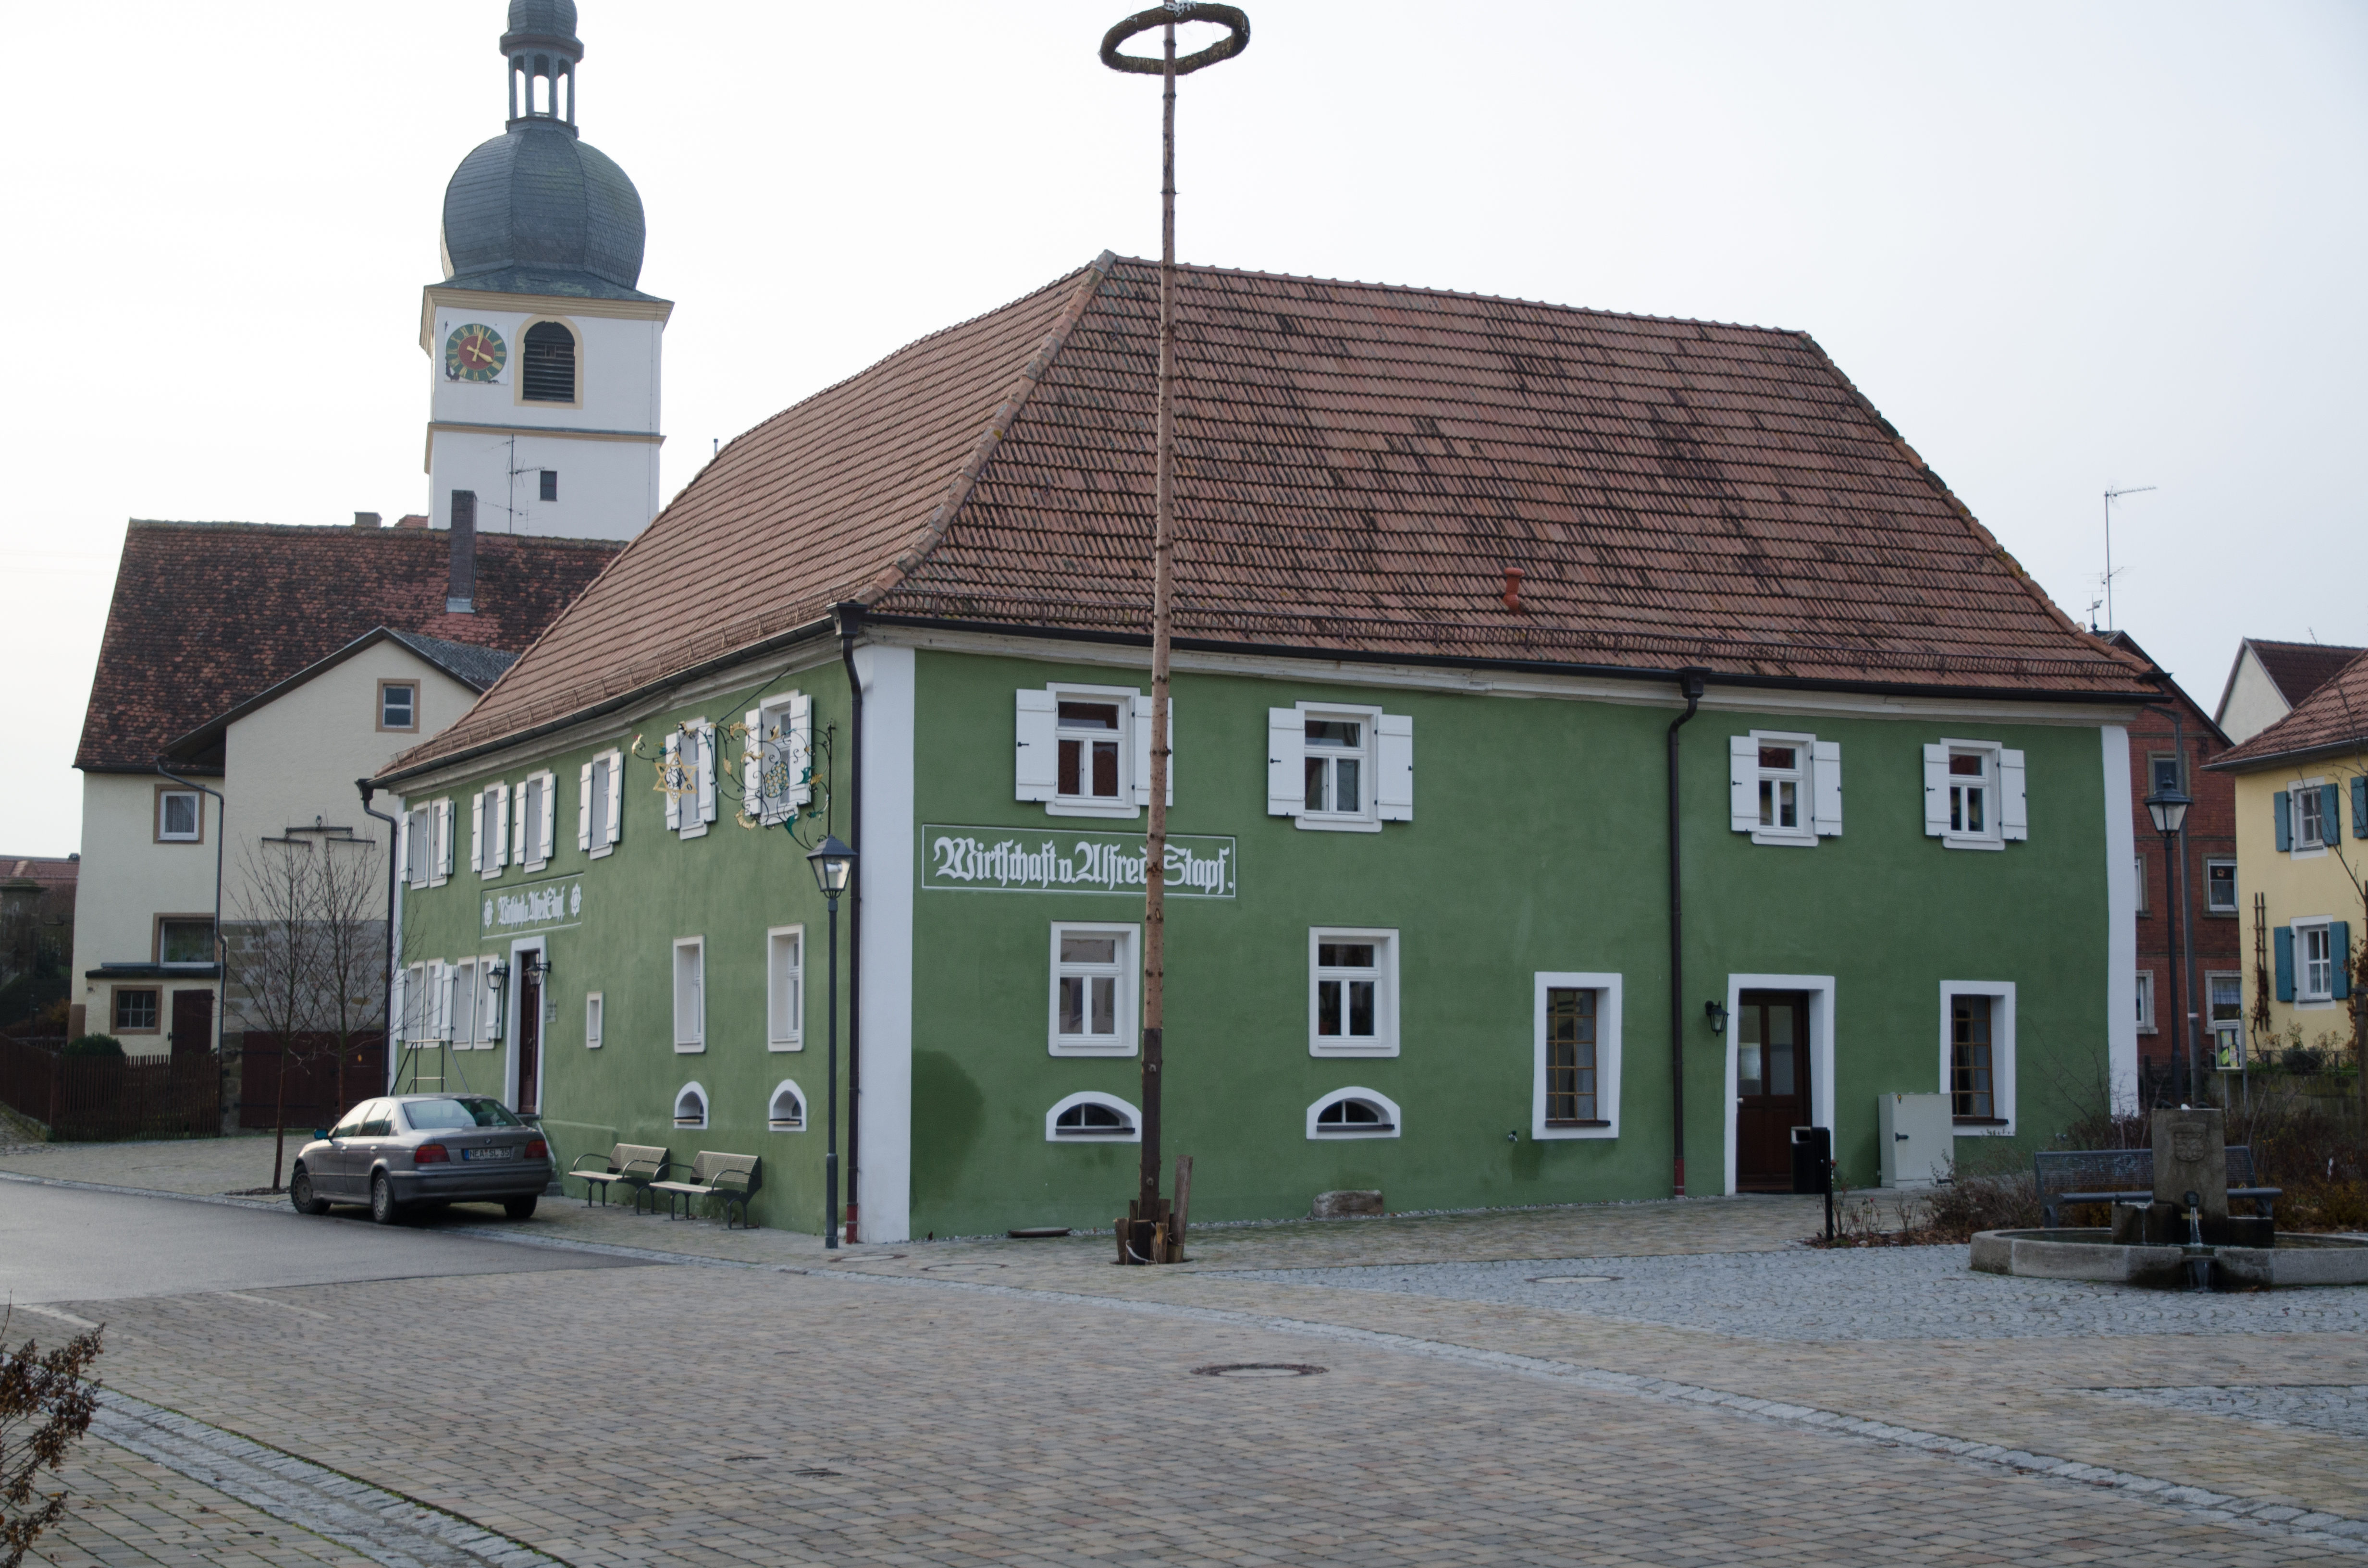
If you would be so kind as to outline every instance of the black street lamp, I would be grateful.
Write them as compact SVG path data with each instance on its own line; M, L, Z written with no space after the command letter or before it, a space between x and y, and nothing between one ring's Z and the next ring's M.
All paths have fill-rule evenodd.
M2156 830L2163 840L2167 864L2172 870L2169 888L2168 960L2169 971L2171 1000L2178 1025L2179 1059L2184 1062L2186 1094L2181 1097L2190 1104L2200 1100L2198 1068L2185 992L2181 988L2179 921L2184 900L2184 857L2178 852L2184 819L2192 801L2173 784L2158 789L2144 800ZM2157 997L2156 1008L2158 1025L2161 999Z
M857 853L833 835L827 835L807 857L826 903L828 926L826 1030L825 1205L824 1232L826 1251L838 1247L838 1162L837 1135L837 965L838 901L850 888Z

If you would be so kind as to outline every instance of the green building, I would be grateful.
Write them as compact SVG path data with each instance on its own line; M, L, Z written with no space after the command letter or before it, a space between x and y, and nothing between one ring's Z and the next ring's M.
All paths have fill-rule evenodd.
M2135 1065L2133 850L2125 724L2157 673L2070 622L1805 335L1197 267L1179 276L1179 495L1164 1147L1194 1156L1197 1220L1297 1216L1324 1189L1381 1188L1393 1210L1646 1198L1783 1185L1793 1126L1829 1126L1845 1178L1873 1183L1879 1095L1949 1093L1958 1137L2043 1142ZM468 714L379 780L405 802L401 1078L461 1078L539 1114L564 1160L622 1141L763 1155L760 1223L821 1226L828 926L804 854L826 829L856 845L859 894L838 921L840 1133L865 1240L1109 1222L1134 1191L1157 268L1108 256L1037 293L913 345L754 428L723 450Z

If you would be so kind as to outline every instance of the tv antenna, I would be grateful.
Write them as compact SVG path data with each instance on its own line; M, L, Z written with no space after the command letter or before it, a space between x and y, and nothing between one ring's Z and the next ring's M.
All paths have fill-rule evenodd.
M2118 629L2112 604L2112 583L2116 574L2112 562L2111 543L2111 525L2114 502L2123 496L2157 490L2156 485L2131 487L2109 487L2103 492L2105 540L2105 571L2101 579L2104 595L2103 603L2108 627Z

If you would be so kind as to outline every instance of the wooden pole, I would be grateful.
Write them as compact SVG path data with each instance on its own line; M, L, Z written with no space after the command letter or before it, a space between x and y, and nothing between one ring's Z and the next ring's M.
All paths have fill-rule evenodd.
M1163 115L1162 253L1160 274L1149 803L1145 876L1144 984L1142 1054L1143 1123L1137 1219L1146 1222L1158 1220L1160 1178L1161 1079L1164 1052L1164 878L1170 741L1168 719L1171 620L1174 437L1175 140L1176 28L1172 19L1165 28Z

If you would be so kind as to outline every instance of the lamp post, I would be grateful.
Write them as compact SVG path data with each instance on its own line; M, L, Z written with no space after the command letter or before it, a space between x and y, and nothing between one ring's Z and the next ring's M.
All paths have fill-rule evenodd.
M2183 1063L2187 1104L2200 1100L2198 1065L2180 974L2179 922L2184 892L2184 865L2178 849L2184 819L2192 801L2174 785L2157 790L2144 801L2164 845L2167 863L2172 868L2169 905L2170 938L2167 945L2172 1002L2178 1022L2178 1060ZM2162 998L2157 997L2157 1013L2158 1020Z
M831 835L807 856L827 908L826 1092L824 1233L826 1251L838 1247L838 1164L837 1130L837 968L838 902L850 887L857 853Z

